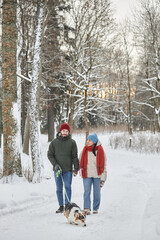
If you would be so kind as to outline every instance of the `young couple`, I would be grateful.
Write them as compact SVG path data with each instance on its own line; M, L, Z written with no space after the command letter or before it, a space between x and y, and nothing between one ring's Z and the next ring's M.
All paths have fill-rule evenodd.
M100 205L101 189L105 183L107 175L106 168L106 157L102 146L98 139L97 134L91 134L88 136L86 144L83 149L78 160L77 153L77 146L75 141L71 138L70 131L70 127L67 123L63 123L60 127L59 131L55 139L50 143L48 153L48 158L53 166L54 173L56 185L56 190L59 206L59 207L56 213L62 213L64 209L64 203L67 204L71 199L71 194L72 174L77 175L78 171L80 171L80 174L83 179L84 191L84 212L89 215L91 210L91 188L93 184L93 213L97 213ZM66 190L65 199L65 203L63 200L63 183L65 186L65 192Z

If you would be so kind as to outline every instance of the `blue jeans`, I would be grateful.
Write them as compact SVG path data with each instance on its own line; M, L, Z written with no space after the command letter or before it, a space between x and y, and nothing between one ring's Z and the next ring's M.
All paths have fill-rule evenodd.
M56 171L54 171L55 180L56 184L56 192L59 205L60 206L64 205L63 196L63 184L64 182L65 187L64 185L65 191L65 203L66 205L69 201L70 203L71 197L71 192L72 176L72 172L67 172L60 174L59 174L58 178L56 175ZM63 181L62 180L63 177Z
M91 209L91 188L93 184L93 210L98 210L100 205L100 200L101 196L100 191L100 178L83 178L84 192L84 209Z

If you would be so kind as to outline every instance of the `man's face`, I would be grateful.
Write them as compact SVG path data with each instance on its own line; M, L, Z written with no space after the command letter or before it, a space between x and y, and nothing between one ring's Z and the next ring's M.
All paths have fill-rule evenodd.
M67 137L69 133L70 132L66 129L62 129L64 130L61 130L61 136L63 137Z

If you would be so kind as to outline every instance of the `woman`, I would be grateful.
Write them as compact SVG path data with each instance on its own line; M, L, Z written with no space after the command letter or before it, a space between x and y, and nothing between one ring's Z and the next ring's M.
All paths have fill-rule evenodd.
M106 168L106 157L102 146L101 145L100 140L99 142L96 132L95 134L91 134L88 136L86 146L84 147L80 156L80 172L83 179L84 191L84 212L88 215L90 214L91 208L91 188L93 184L93 214L99 213L98 212L98 211L100 204L101 191L100 190L101 188L104 184L106 180L107 175Z

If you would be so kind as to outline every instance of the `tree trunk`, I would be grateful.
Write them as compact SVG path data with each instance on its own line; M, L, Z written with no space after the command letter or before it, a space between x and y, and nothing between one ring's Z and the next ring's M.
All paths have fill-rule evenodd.
M2 100L1 102L2 96L2 91L1 78L0 81L0 149L2 145L2 139L1 141L2 133ZM0 8L0 26L2 26L2 8ZM0 53L0 62L2 62L2 57ZM0 77L2 74L1 70L2 71L1 67L0 66ZM2 45L1 40L0 40L0 41L0 49L2 49L1 43ZM0 33L0 38L1 39L2 39L1 30Z
M40 6L37 27L35 35L36 33L33 62L32 73L31 91L30 102L30 134L31 148L31 152L33 167L33 182L40 182L41 174L41 163L40 148L40 144L39 140L40 134L39 113L40 90L41 69L41 62L42 42L43 33L44 15L44 4L41 3Z
M73 129L73 125L74 125L73 121L74 109L74 96L69 97L71 98L70 110L69 117L69 124L71 128L71 130L70 134L72 135Z
M24 138L23 147L23 153L27 154L28 156L29 154L29 144L30 130L30 122L29 117L29 113L28 111L27 116L25 124L24 136L23 140Z
M85 89L85 93L84 104L84 120L86 135L86 139L85 139L86 141L89 133L89 131L88 119L87 114L87 89Z
M21 166L20 147L18 141L18 133L19 127L17 119L18 108L17 99L17 78L16 74L17 70L17 61L16 57L17 51L17 47L16 43L17 39L16 16L17 6L17 0L3 0L3 12L2 35L2 77L3 99L2 103L3 125L3 135L4 133L3 142L3 176L7 176L11 175L15 173L20 177L22 173Z
M55 131L54 130L54 101L50 101L50 104L47 110L48 112L48 142L52 141L53 140Z
M131 100L131 90L130 77L129 64L129 60L127 60L127 73L128 89L128 131L130 136L129 141L129 148L131 148L132 144L132 140L131 136L133 132L132 131L132 115Z
M0 147L1 149L2 141L1 143L2 131L2 105L0 101ZM1 99L1 95L0 93L0 97Z

